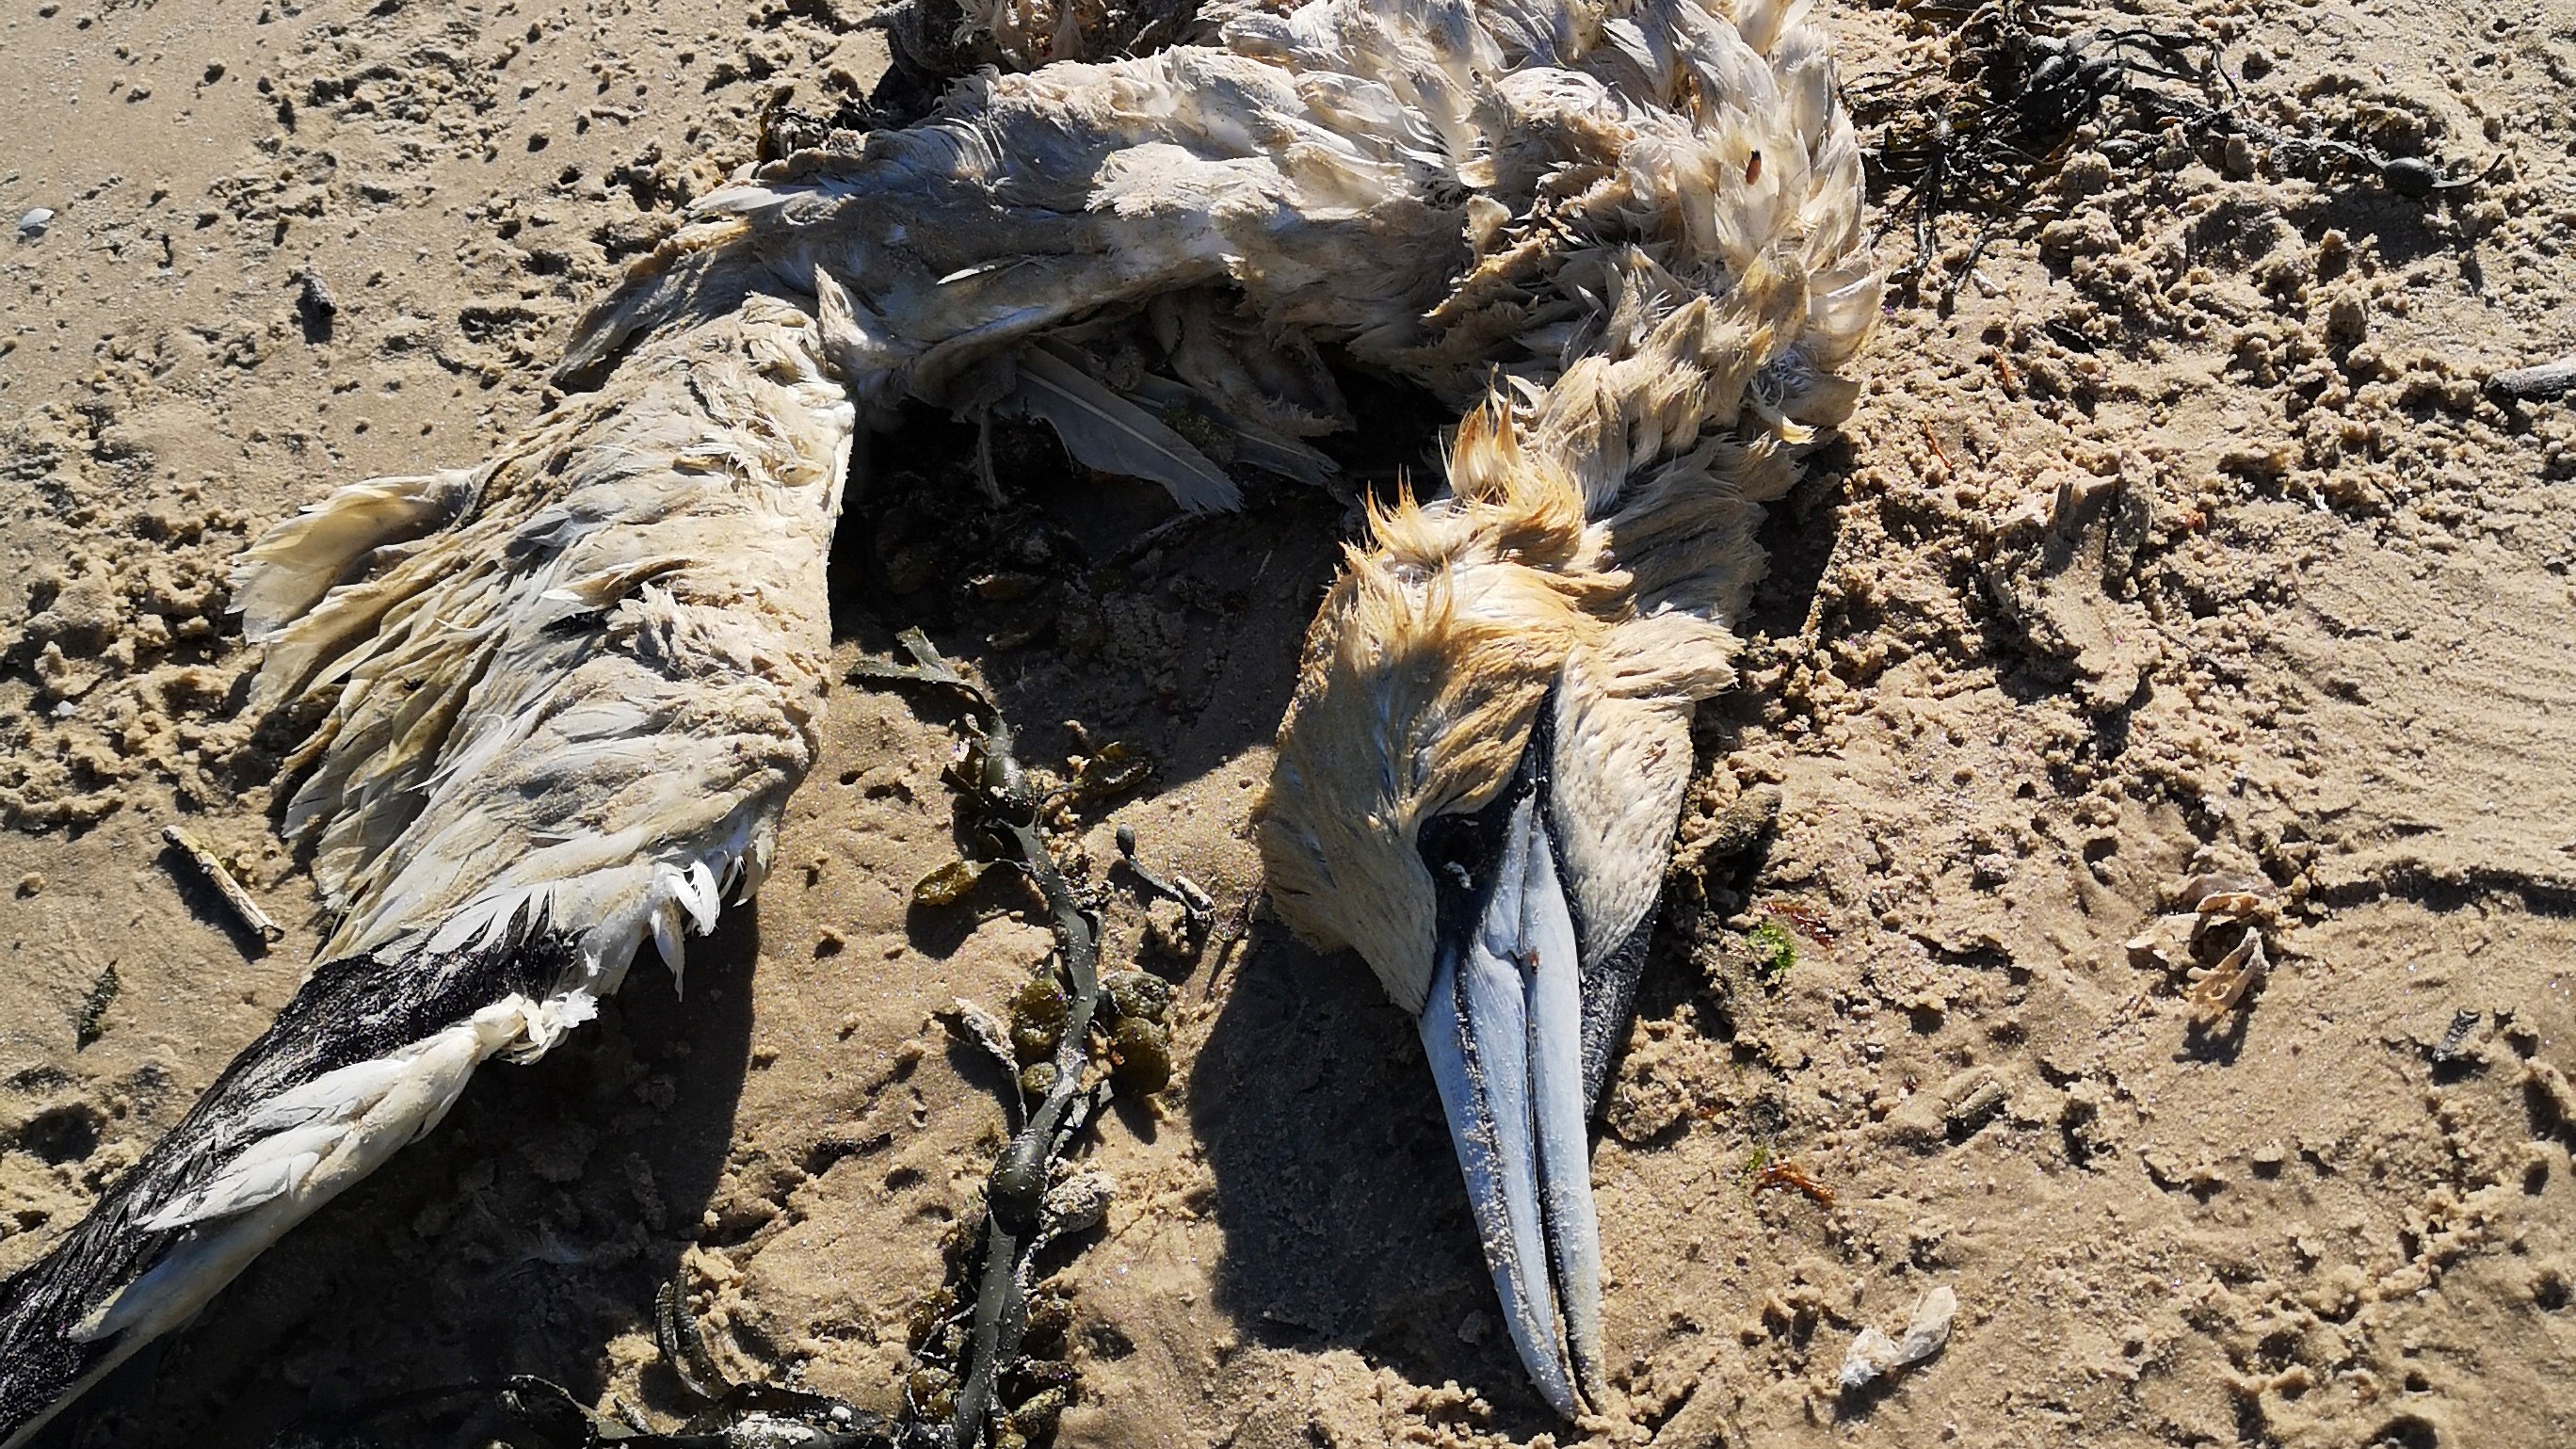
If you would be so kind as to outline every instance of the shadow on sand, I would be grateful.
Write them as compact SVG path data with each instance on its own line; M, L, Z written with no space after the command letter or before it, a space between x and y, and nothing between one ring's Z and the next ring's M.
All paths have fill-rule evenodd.
M1189 1074L1189 1129L1205 1146L1217 1187L1214 1215L1226 1245L1217 1273L1217 1302L1254 1340L1277 1347L1352 1349L1419 1382L1475 1384L1499 1411L1492 1428L1519 1437L1562 1426L1532 1391L1502 1326L1453 1149L1413 1025L1354 956L1320 957L1265 923L1234 971L1224 1005Z
M391 1396L527 1372L553 1378L586 1400L597 1392L600 1345L649 1323L654 1289L674 1275L722 1175L749 1056L753 967L760 946L753 911L737 911L691 951L684 1000L649 947L595 1021L538 1064L486 1064L445 1122L263 1255L191 1325L147 1349L63 1415L35 1448L262 1449L287 1429L363 1434L344 1441L480 1449L498 1428L495 1387L353 1419Z

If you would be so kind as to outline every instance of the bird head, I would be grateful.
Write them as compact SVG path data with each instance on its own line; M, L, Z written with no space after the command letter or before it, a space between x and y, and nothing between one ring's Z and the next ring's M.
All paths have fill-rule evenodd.
M1586 1126L1626 1023L1679 804L1690 774L1689 706L1728 682L1732 635L1695 611L1640 608L1635 575L1616 564L1614 529L1587 519L1583 480L1558 449L1523 445L1528 420L1498 399L1464 421L1451 447L1449 496L1372 510L1373 545L1351 550L1312 627L1257 827L1269 888L1284 918L1313 944L1358 951L1398 1006L1417 1016L1513 1337L1543 1396L1569 1417L1600 1394L1599 1248L1589 1189Z

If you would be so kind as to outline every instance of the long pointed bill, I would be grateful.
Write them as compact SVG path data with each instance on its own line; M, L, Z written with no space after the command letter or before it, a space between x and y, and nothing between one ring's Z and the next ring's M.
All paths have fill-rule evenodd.
M1435 1076L1511 1337L1543 1398L1569 1419L1601 1394L1600 1238L1589 1185L1577 938L1537 793L1532 790L1511 807L1481 910L1443 941L1419 1029Z

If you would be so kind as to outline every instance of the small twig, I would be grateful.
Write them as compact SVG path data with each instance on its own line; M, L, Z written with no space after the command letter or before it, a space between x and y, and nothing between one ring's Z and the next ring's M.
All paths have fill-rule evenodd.
M1145 530L1120 547L1100 566L1104 569L1117 569L1132 564L1182 531L1205 523L1217 515L1207 514L1183 513Z
M264 943L273 944L284 939L286 932L259 905L203 841L179 825L173 824L165 827L163 834L166 841L187 855L241 922Z
M2486 380L2485 389L2489 395L2500 400L2521 401L2543 401L2556 399L2576 390L2576 355L2550 363L2497 373Z
M977 477L980 489L989 503L998 506L1005 502L1004 493L994 465L992 444L993 422L991 412L987 409L978 419L978 432L976 448Z
M1212 1000L1218 981L1232 960L1237 948L1249 941L1254 917L1262 897L1257 890L1244 895L1225 929L1216 935L1201 991L1201 1000Z

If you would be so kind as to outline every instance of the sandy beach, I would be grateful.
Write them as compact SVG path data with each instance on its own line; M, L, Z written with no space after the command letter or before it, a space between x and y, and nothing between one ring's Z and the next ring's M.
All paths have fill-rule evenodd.
M1108 896L1109 955L1175 979L1173 1086L1113 1114L1089 1160L1119 1184L1105 1224L1054 1258L1081 1385L1058 1445L2551 1445L2576 1427L2576 402L2492 398L2490 374L2576 353L2576 11L2562 0L2139 4L2071 26L2149 24L2216 45L2264 124L2432 166L2431 195L2172 136L2115 165L2083 130L1948 309L1893 291L1845 437L1772 516L1737 689L1707 706L1656 945L1592 1164L1608 1257L1609 1412L1567 1426L1532 1393L1503 1329L1415 1031L1354 956L1318 956L1266 914L1248 825L1309 618L1356 518L1320 491L1256 486L1245 510L1129 547L1171 512L1152 485L1078 475L1039 431L1005 430L998 509L973 486L973 430L928 416L872 446L835 546L836 658L846 667L914 624L985 675L1044 767L1121 741L1155 765L1149 785L1082 813L1065 847ZM888 55L860 0L555 4L10 0L0 27L0 1134L0 1274L38 1257L286 1002L329 922L272 816L290 736L240 716L253 650L227 611L229 561L258 532L341 483L474 462L537 415L571 319L753 152L777 92L820 114L870 93ZM487 1067L446 1124L269 1252L203 1314L69 1412L49 1444L255 1448L403 1391L533 1373L667 1429L690 1405L652 1346L653 1292L676 1278L728 1373L894 1408L911 1306L941 1283L941 1234L976 1204L1003 1129L995 1072L937 1018L958 998L1001 1004L1048 950L1035 898L997 873L948 906L915 905L912 884L954 858L950 705L844 686L758 902L691 951L683 991L647 957L585 1037L531 1068ZM1949 56L1957 13L1841 0L1821 6L1864 128L1882 125ZM1836 1387L1848 1347L1946 1286L1961 1308L1944 1353L1860 1395ZM1217 900L1220 943L1189 955L1111 871L1118 827ZM462 1393L326 1442L481 1445L501 1432L492 1394ZM240 927L162 831L177 821L207 840L287 933L273 945ZM1389 396L1375 459L1424 472L1435 419ZM2195 978L2252 933L2269 966L2232 1005ZM1980 227L1962 215L1935 239L1955 268Z

